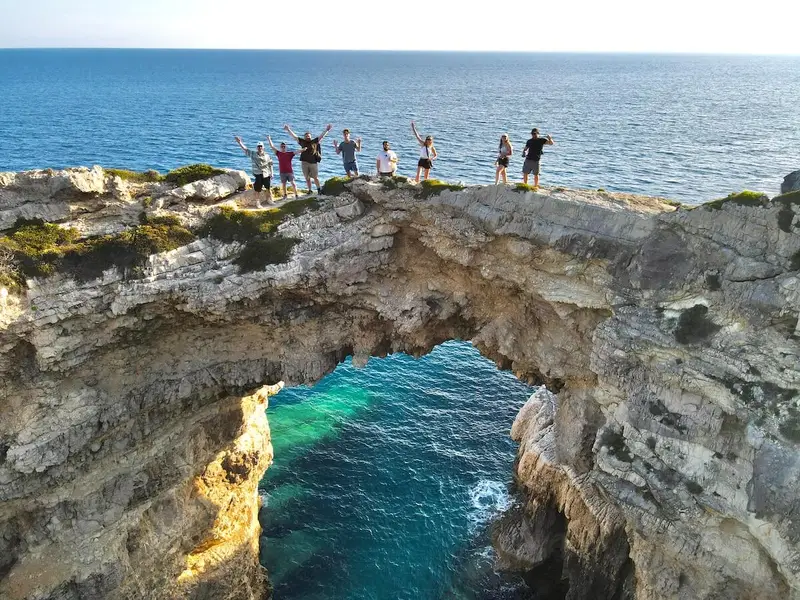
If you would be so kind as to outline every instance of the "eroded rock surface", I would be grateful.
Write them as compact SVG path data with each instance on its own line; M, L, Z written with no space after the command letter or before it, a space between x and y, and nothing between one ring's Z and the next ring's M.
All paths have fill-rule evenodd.
M338 198L324 199L318 209L280 224L280 234L301 239L288 262L241 274L233 262L242 246L205 239L151 258L143 277L126 280L112 268L99 280L79 283L59 275L29 282L27 294L4 304L0 321L0 598L253 598L264 590L252 549L257 536L255 483L270 460L253 390L267 383L314 383L349 354L357 363L395 350L421 355L448 338L471 339L484 354L529 381L546 383L557 395L536 394L522 410L512 433L521 442L516 476L527 500L497 538L506 568L560 572L552 588L570 598L796 598L800 589L800 526L797 492L800 475L800 346L798 342L800 233L783 206L749 207L727 202L719 209L679 210L654 198L558 189L534 193L490 185L418 198L419 187L356 181Z

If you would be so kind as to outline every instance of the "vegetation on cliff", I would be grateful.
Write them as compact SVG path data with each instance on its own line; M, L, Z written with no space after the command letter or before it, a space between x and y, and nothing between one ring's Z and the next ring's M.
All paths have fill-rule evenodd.
M278 227L286 218L299 215L318 205L316 197L293 201L272 209L255 211L237 210L231 207L225 207L209 219L197 232L202 237L210 237L225 242L241 242L245 246L234 262L242 273L260 270L270 264L280 264L287 261L293 248L300 240L296 238L280 236L277 232Z
M5 283L10 283L12 288L20 286L25 278L50 276L56 273L66 273L81 281L88 281L101 276L105 270L116 266L128 276L137 276L150 255L174 249L194 241L195 236L174 217L162 217L145 221L140 225L116 234L81 238L78 230L36 220L28 221L20 220L7 235L0 237L0 248L13 257L0 273Z
M768 196L761 192L757 192L749 190L744 190L737 193L733 193L724 198L711 201L701 204L700 207L712 210L719 210L727 203L732 203L743 206L763 207L767 205L769 201Z
M456 191L460 191L467 187L459 183L449 183L434 179L430 179L428 180L423 180L420 184L420 189L417 195L418 198L425 199L435 195L441 194L444 190Z
M321 194L328 196L339 196L347 190L345 186L350 180L350 178L344 177L334 177L325 181L321 189Z
M211 166L207 164L198 163L180 167L170 171L165 175L160 174L158 171L152 170L141 172L123 169L104 169L105 174L112 176L117 176L124 180L136 183L166 182L177 186L181 186L218 175L224 174L225 171Z

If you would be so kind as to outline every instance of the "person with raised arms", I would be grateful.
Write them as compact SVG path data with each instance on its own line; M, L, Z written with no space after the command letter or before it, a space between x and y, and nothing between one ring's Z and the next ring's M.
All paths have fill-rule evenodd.
M271 139L271 136L267 135L268 142L270 147L276 155L279 163L279 174L282 190L282 199L286 201L287 195L287 191L286 187L288 181L291 183L296 200L298 195L292 164L293 159L297 153L294 151L288 151L286 144L282 142L279 150L275 147Z
M300 156L302 171L307 183L308 194L313 193L312 184L312 179L316 184L318 194L320 190L320 184L318 176L318 164L321 160L320 143L332 128L332 124L328 124L319 136L312 138L311 132L306 132L302 139L294 133L287 123L284 128L297 142L301 146L302 150Z
M256 208L262 208L259 196L262 189L266 189L266 198L269 203L273 203L271 191L271 178L273 174L273 162L271 158L264 150L263 142L257 142L256 151L248 149L243 143L240 136L234 136L235 140L242 149L247 157L251 159L252 169L255 181L253 186Z
M423 139L419 134L416 128L414 120L410 125L417 140L421 147L420 152L420 157L418 163L415 180L418 184L420 180L420 174L424 169L424 179L428 180L433 161L437 158L438 154L433 144L433 137L429 135Z
M348 177L357 177L359 174L356 153L361 151L361 137L358 138L354 141L350 139L350 133L349 129L343 129L344 140L340 145L335 139L333 145L336 153L342 155L344 169Z

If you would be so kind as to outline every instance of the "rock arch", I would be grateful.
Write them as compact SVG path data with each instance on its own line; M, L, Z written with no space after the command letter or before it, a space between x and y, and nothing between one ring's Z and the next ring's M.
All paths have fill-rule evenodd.
M127 280L113 270L86 284L60 276L34 281L26 296L4 307L0 343L0 483L0 595L10 598L179 597L258 597L265 585L258 565L255 485L271 459L263 392L251 393L264 384L315 382L349 354L356 362L397 350L420 356L445 339L471 339L483 354L527 380L546 383L558 396L531 398L513 427L521 446L516 478L531 498L521 526L536 529L541 514L562 514L573 568L609 570L596 551L623 541L631 563L622 561L604 598L753 598L797 594L800 569L795 491L800 474L798 422L800 283L795 265L800 236L784 205L680 209L654 198L559 189L538 193L491 186L454 190L422 199L417 187L356 181L315 210L281 224L280 234L300 239L289 262L242 274L232 261L239 246L205 239L151 258L142 278ZM569 598L588 597L572 582ZM190 219L185 203L169 209Z

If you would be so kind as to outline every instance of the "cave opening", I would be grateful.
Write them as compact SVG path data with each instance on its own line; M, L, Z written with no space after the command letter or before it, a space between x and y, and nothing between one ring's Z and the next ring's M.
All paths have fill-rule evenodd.
M520 575L496 572L491 540L492 522L514 503L513 473L516 445L508 435L513 420L534 389L486 359L469 343L449 340L419 359L400 353L373 360L358 370L349 359L313 387L289 387L271 399L268 414L275 457L259 488L263 504L259 517L262 525L261 562L268 569L276 600L299 598L526 598L527 587Z

